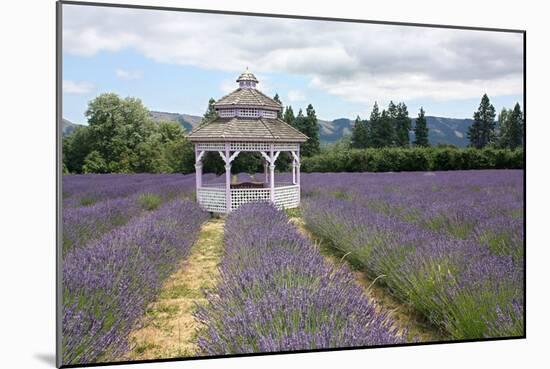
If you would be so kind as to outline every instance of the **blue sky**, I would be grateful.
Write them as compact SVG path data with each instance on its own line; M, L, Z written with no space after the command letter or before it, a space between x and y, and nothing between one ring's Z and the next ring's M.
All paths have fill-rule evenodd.
M320 119L367 117L375 100L383 107L391 100L406 102L411 116L415 116L421 105L429 115L470 119L483 93L487 93L497 110L522 101L522 35L483 32L261 18L119 9L95 8L64 5L63 81L63 117L77 123L86 123L84 113L89 101L102 92L114 92L122 96L139 97L150 110L202 115L210 97L218 98L236 88L235 78L248 66L260 79L259 89L272 97L277 91L285 105L292 105L295 111L312 103Z

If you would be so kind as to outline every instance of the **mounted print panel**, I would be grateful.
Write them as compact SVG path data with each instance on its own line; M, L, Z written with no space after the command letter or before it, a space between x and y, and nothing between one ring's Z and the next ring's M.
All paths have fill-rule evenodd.
M525 338L525 150L524 31L442 26L149 7L59 2L58 7L59 116L58 299L58 366L74 366L393 346L519 338Z

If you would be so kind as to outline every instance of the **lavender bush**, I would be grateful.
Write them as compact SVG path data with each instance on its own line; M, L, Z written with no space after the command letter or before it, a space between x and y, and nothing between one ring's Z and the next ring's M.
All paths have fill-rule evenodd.
M85 175L67 175L63 177L63 205L64 209L71 207L88 206L105 200L126 197L140 193L152 193L161 196L165 201L179 195L185 194L190 195L194 192L195 178L194 174L187 175L173 174L87 174Z
M63 320L62 324L63 346L63 364L83 364L118 359L127 350L127 337L134 324L145 312L146 306L155 296L165 278L173 272L179 261L186 256L198 233L200 226L208 217L207 213L200 209L197 204L184 200L175 200L154 211L133 219L126 225L116 228L84 247L70 249L63 259Z
M373 306L364 295L347 268L337 269L328 265L315 247L307 240L289 223L284 213L265 203L244 205L229 216L226 223L224 239L226 250L220 267L221 275L219 285L208 297L209 304L199 308L195 315L206 327L199 338L198 343L202 354L211 355L298 350L388 344L401 342L386 315L377 314Z
M111 175L74 175L64 177L64 185L72 195L64 202L63 215L63 251L66 252L75 247L82 247L92 240L96 239L112 229L125 224L134 217L139 215L145 210L153 210L162 204L176 197L190 194L194 189L194 177L177 175ZM88 205L80 205L82 200L87 198L96 201ZM74 206L67 206L72 201Z
M523 335L523 202L522 171L477 171L467 172L360 174L307 175L303 214L309 228L347 256L348 260L357 264L373 276L385 275L382 281L401 299L410 303L435 324L447 331L451 337L456 339L489 337L518 336Z

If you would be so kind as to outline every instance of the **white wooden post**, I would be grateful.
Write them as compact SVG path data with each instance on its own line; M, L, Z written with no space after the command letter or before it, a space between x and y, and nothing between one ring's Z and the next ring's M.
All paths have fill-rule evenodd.
M229 143L225 143L225 157L224 162L225 160L226 188L226 213L230 213L231 211L231 187L230 189L231 181L231 172L230 149L230 145Z
M298 149L296 152L296 158L295 156L296 164L296 183L300 188L300 154L299 147L298 145Z
M275 183L274 176L275 164L274 149L274 145L270 143L270 152L269 156L270 160L269 159L270 165L269 164L270 174L270 198L273 203L275 203Z
M263 164L264 166L265 182L265 183L269 183L268 166L268 162L264 160Z
M196 174L196 191L197 199L199 198L198 194L199 190L202 186L202 157L204 156L205 152L206 151L200 151L197 149L197 145L195 143L195 156L196 160L195 164Z
M296 160L293 154L292 167L292 184L296 184ZM293 152L290 153L294 154Z

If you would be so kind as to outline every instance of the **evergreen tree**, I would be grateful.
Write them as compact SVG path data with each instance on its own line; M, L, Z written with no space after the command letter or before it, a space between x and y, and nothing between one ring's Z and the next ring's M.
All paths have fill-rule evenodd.
M283 121L291 125L294 125L294 122L296 118L293 111L292 106L287 106L285 109L283 116Z
M277 102L282 105L282 101L280 99L279 95L276 93L273 99ZM283 117L283 113L282 111L283 110L279 111L278 110L277 117L280 119L284 118Z
M410 142L409 137L409 132L411 129L411 120L408 113L407 106L402 102L397 105L397 113L394 119L395 135L395 145L401 147L408 147Z
M371 114L370 127L370 138L369 142L370 146L378 148L391 146L393 145L394 131L394 127L392 119L390 114L387 110L383 110L380 115L378 108L378 106L375 102L375 105Z
M304 116L301 108L294 122L294 127L298 129L301 132L308 136L308 140L301 146L301 153L305 156L311 156L316 154L320 152L319 128L315 111L312 105L310 103L306 109L306 115Z
M495 139L495 117L496 115L494 106L491 104L488 96L485 93L482 98L478 110L473 114L474 121L468 130L468 137L470 141L470 145L476 148L482 148L484 147Z
M216 111L214 106L216 101L214 98L210 98L209 100L207 109L203 116L203 118L201 122L202 123L206 122L210 120L218 117L218 115Z
M368 145L368 126L366 121L361 120L359 116L357 116L352 130L351 141L351 146L354 148L366 148Z
M512 112L510 109L502 108L502 109L498 116L497 121L497 130L498 128L497 137L497 146L500 148L504 148L508 147L508 129L509 117Z
M425 111L421 106L418 116L416 120L414 129L415 137L414 145L417 146L425 147L429 146L429 140L428 136L429 130L427 126L427 122L425 116Z
M499 117L499 125L501 126L500 139L501 146L509 148L513 150L523 145L523 115L519 103L516 103L513 110L506 111L504 108Z

